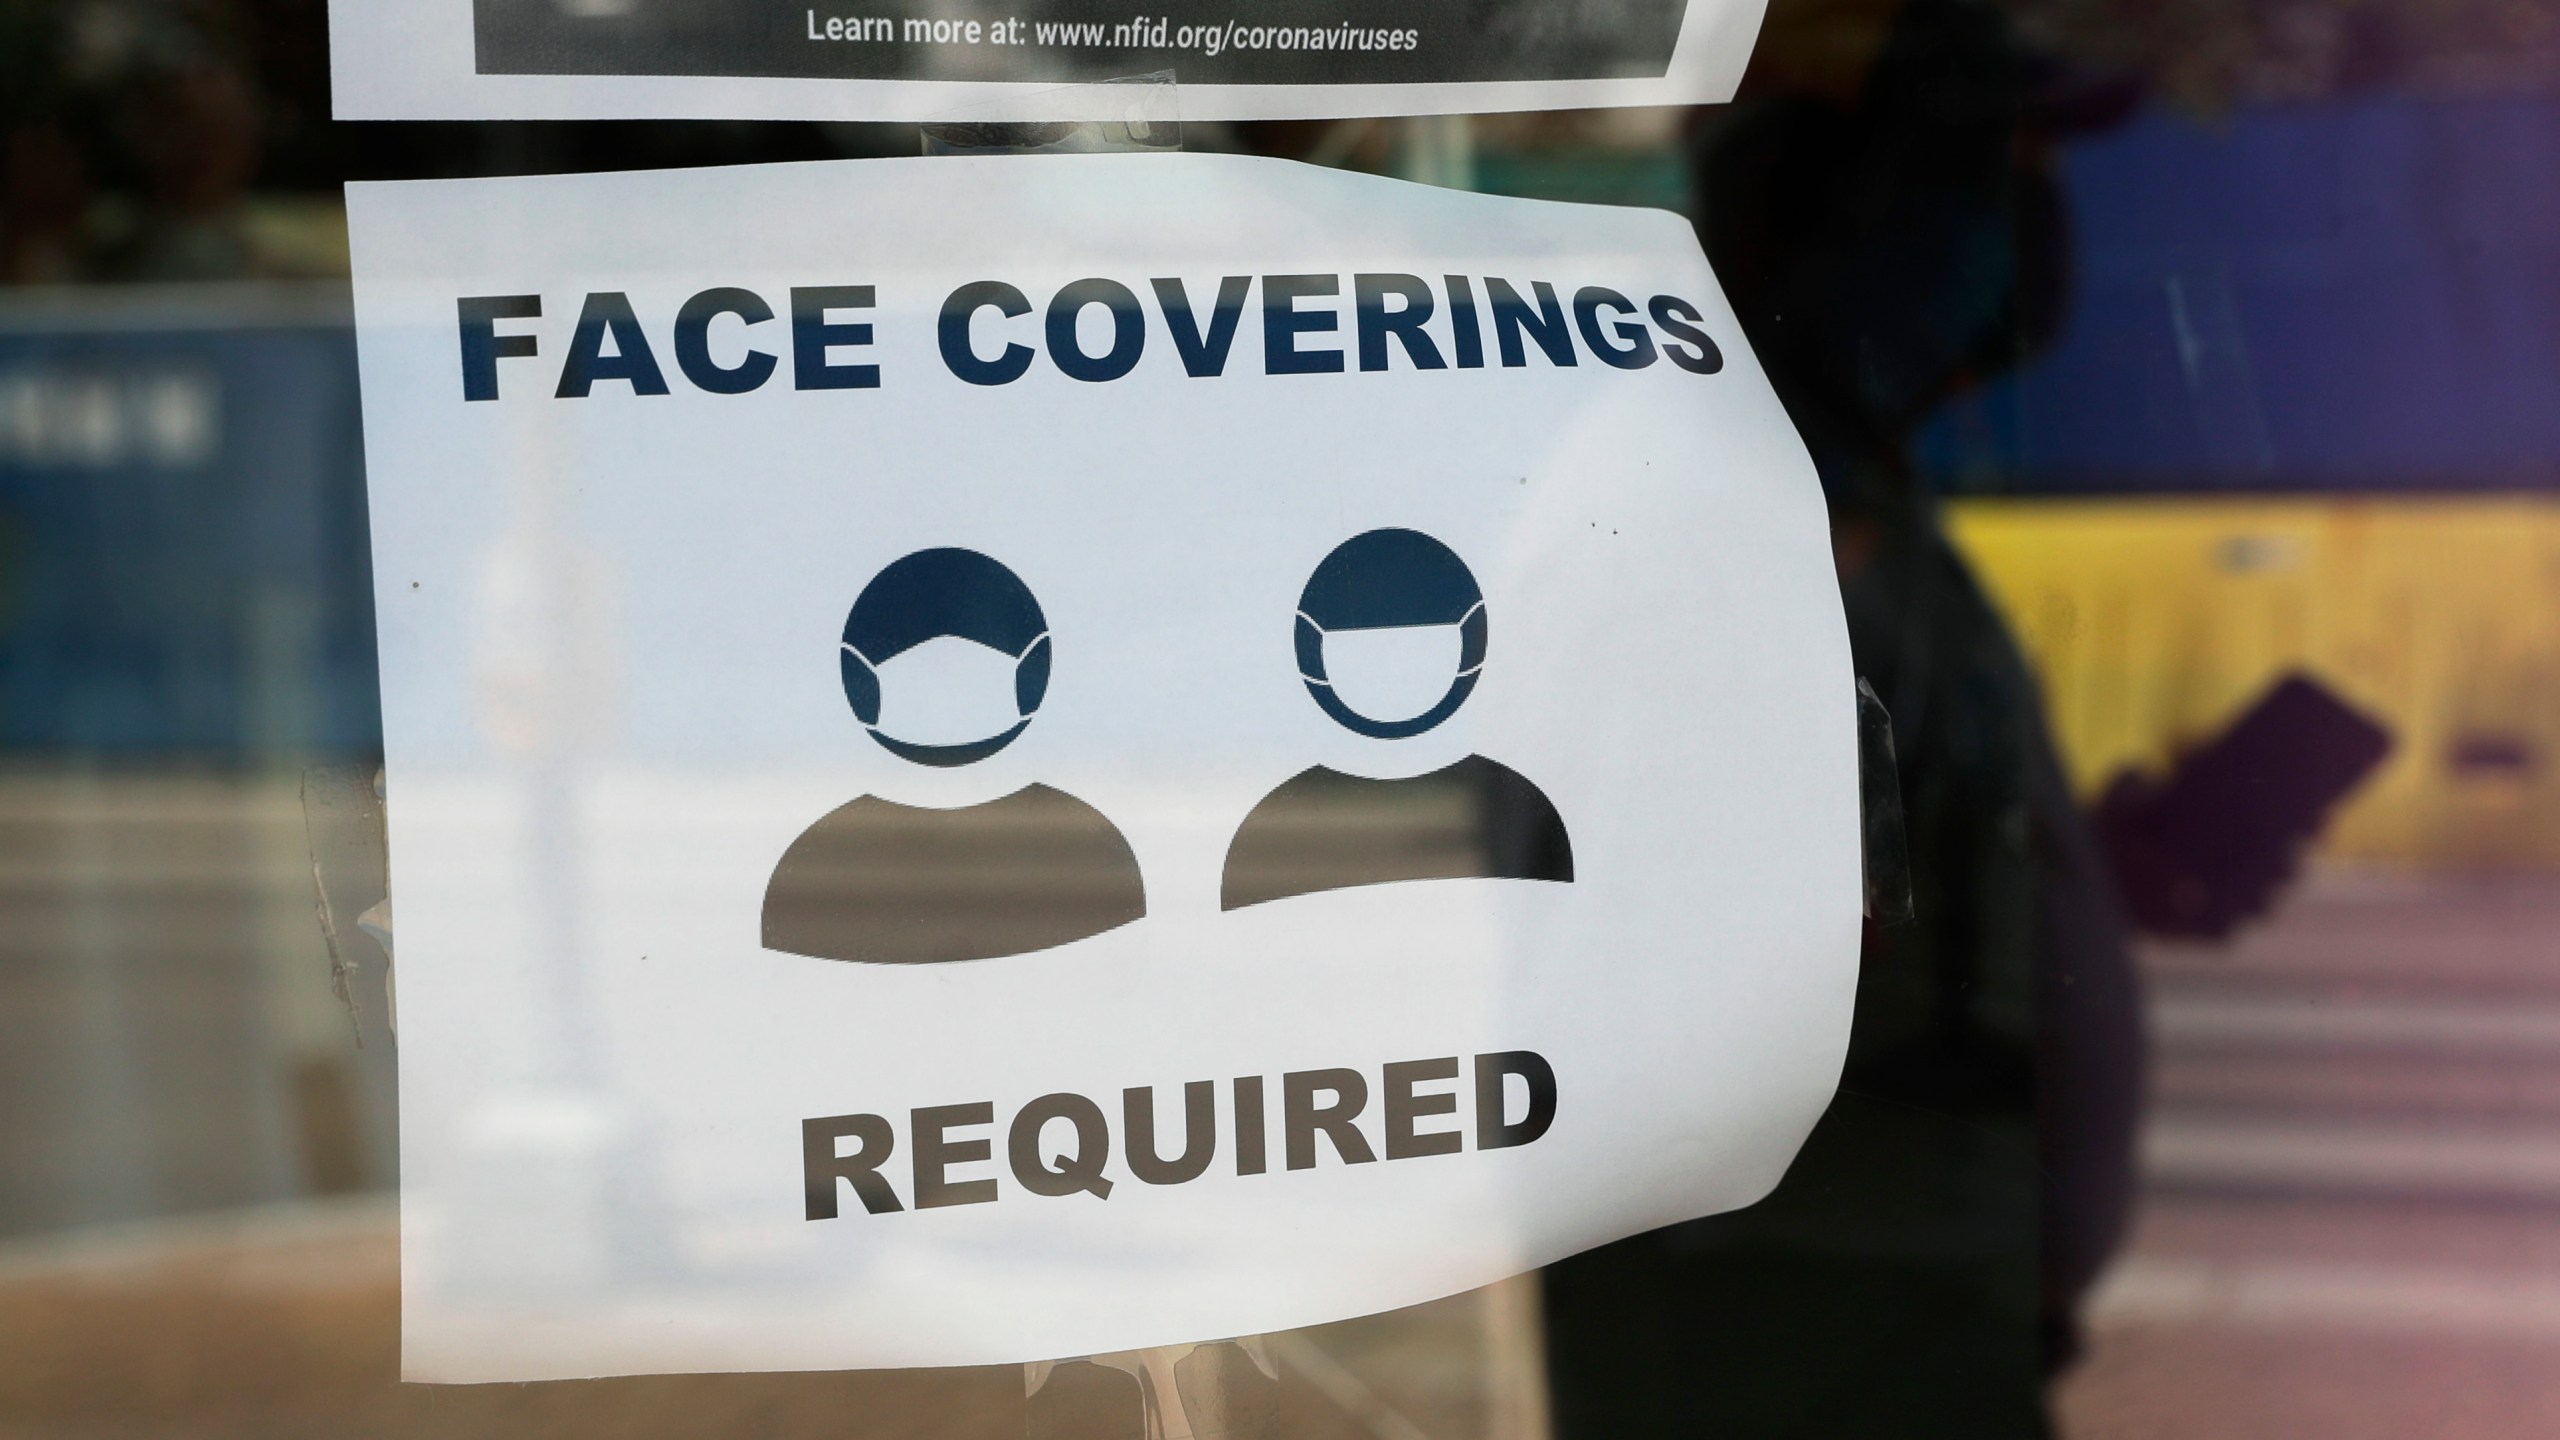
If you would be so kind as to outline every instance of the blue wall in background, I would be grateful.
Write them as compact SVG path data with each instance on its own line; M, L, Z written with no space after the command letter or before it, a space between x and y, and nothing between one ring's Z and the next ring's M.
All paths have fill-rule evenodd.
M2387 97L2249 110L2209 123L2157 110L2067 150L2063 168L2075 229L2076 292L2058 343L2021 372L1952 406L1924 436L1923 468L1953 490L2161 490L2516 487L2560 484L2560 98L2523 95L2458 99Z
M271 320L252 306L158 326L147 308L118 300L108 314L0 323L0 752L192 759L219 764L378 751L380 739L353 336L342 320Z

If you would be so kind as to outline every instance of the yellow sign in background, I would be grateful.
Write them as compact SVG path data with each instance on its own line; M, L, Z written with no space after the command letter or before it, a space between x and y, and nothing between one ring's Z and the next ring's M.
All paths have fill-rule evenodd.
M2363 500L1971 500L1950 506L1949 527L2036 666L2075 787L2091 798L2125 765L2163 770L2180 751L2219 732L2285 672L2300 669L2391 728L2397 744L2383 768L2340 809L2319 850L2332 858L2445 866L2560 868L2560 502L2504 498Z

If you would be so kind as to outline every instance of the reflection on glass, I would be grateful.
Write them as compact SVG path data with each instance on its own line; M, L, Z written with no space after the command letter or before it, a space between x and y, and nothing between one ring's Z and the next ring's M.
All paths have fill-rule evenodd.
M1785 1194L1732 1222L1638 1240L1482 1295L1262 1341L1002 1370L681 1378L425 1390L392 1383L398 1316L392 1034L380 951L315 866L303 770L373 771L380 741L338 180L914 153L916 134L849 127L352 127L327 121L324 30L307 5L0 4L0 1042L0 1428L32 1435L655 1433L1002 1435L1203 1423L1181 1382L1281 1436L2032 1435L2048 1375L2066 1437L2542 1436L2560 1415L2560 1130L2560 750L2554 162L2560 47L2542 8L2488 3L2179 8L1773 3L1739 104L1700 115L1577 113L1241 129L1192 122L1185 137L1514 193L1689 209L1832 488L1837 552L1861 655L1902 745L1920 919L1874 941L1846 1093ZM1233 893L1261 900L1359 876L1567 875L1570 842L1484 777L1441 772L1394 795L1277 793ZM2175 789L2294 674L2391 736L2391 749L2260 850L2292 866L2219 899L2211 846L2269 818L2253 789L2304 728L2149 823L2081 825L2121 775ZM543 760L547 687L596 658L529 618L603 602L604 578L532 566L493 555L477 712L519 755L528 852L623 825ZM481 1140L502 1182L513 1140L577 1131L611 1154L646 1126L580 1109L572 1033L547 1046L550 1106L492 1118ZM827 862L875 878L921 848L898 833ZM1392 685L1438 660L1382 656L1380 716L1413 718ZM544 25L645 23L610 6L545 7ZM2120 888L2143 992L2112 970ZM1358 686L1347 650L1315 678ZM2152 1067L2132 1080L2138 1016Z

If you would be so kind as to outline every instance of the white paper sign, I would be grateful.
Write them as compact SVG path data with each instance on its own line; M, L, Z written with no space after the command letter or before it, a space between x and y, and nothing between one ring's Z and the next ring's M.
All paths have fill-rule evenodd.
M1684 222L1664 213L1503 200L1245 157L1146 155L898 161L350 186L398 925L406 1374L432 1380L1020 1361L1268 1331L1422 1302L1652 1226L1748 1204L1772 1187L1834 1088L1850 1018L1860 918L1853 684L1817 482Z
M789 4L703 0L331 0L334 111L340 119L664 118L1090 120L1092 98L1062 87L1169 72L1180 88L1180 113L1194 119L1300 118L1719 102L1730 98L1748 59L1766 0L1404 0L1389 9L1324 0L1240 6L1229 0L1175 0L1136 9L1102 0L1019 0L980 6L940 0L827 0Z

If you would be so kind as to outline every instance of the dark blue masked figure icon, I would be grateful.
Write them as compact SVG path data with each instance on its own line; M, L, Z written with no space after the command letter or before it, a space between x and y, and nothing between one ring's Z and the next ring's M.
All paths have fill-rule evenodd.
M962 766L994 754L1022 733L1046 695L1052 648L1044 615L1028 588L1008 568L975 551L949 548L915 552L888 566L864 589L847 618L838 659L845 693L853 712L877 742L902 758L937 767ZM895 683L902 670L911 683Z
M1392 780L1361 779L1317 765L1288 780L1255 806L1230 844L1222 885L1223 909L1358 885L1445 878L1573 879L1570 843L1561 818L1543 792L1516 771L1480 755L1427 774ZM1410 529L1379 529L1345 541L1322 560L1303 590L1293 629L1298 670L1312 700L1331 719L1363 737L1395 742L1427 733L1454 715L1472 694L1488 655L1491 628L1481 589L1465 563L1441 541Z
M1134 857L1118 829L1083 800L1035 783L996 800L958 809L930 810L866 795L838 808L801 833L779 861L764 897L761 940L766 948L820 958L879 963L921 963L994 957L1047 948L1109 930L1144 915L1143 889ZM1047 693L1053 649L1042 609L1023 582L999 562L973 551L945 547L911 553L882 570L857 598L846 621L838 654L843 690L857 721L888 752L922 766L970 765L1002 750L1025 731Z

